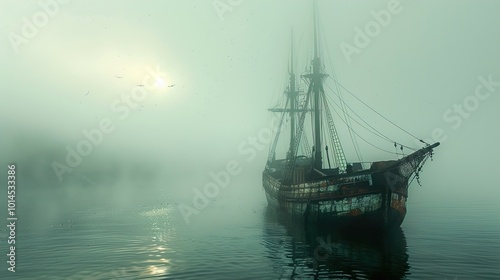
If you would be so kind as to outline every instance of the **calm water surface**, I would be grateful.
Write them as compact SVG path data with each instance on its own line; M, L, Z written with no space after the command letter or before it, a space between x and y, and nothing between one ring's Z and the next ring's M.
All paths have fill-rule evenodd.
M0 275L1 279L326 279L330 278L347 279L500 279L500 227L497 204L480 201L462 205L447 205L440 203L413 202L402 228L382 236L372 233L341 234L297 225L269 210L260 185L254 192L262 192L256 199L248 199L245 194L235 192L217 197L187 224L179 213L178 205L182 200L168 198L162 189L124 205L110 206L97 204L87 207L75 207L50 219L33 218L37 213L24 213L24 223L20 213L17 250L18 258L16 274L7 273L5 264ZM6 240L7 231L1 230L0 240Z

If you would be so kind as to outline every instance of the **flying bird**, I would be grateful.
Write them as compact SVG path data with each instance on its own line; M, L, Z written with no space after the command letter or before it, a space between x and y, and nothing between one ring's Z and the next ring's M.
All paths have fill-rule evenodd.
M119 79L124 78L121 76L114 76Z
M174 84L170 85L167 87L174 87L176 85Z
M144 87L144 85L142 84L138 84L140 85L135 85L139 87Z
M87 91L87 93L83 96L87 96L89 93L89 91Z

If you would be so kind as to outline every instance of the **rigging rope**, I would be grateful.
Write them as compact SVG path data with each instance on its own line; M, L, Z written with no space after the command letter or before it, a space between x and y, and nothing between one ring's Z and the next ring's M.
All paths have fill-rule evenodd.
M348 112L346 111L344 106L347 105L344 101L342 95L340 94L340 90L337 85L337 95L340 101L341 106L340 106L347 124L350 137L352 143L356 154L360 162L363 162L362 154L358 143L352 133L352 125L350 122L350 117ZM327 51L327 56L330 68L333 78L337 79L336 78L336 74L333 65L330 53L328 52ZM328 49L327 43L325 39L322 37L327 49ZM320 33L323 34L323 32Z
M396 142L384 135L379 131L373 127L366 121L360 116L349 106L345 103L344 103L346 107L350 110L362 121L374 131L369 130L353 118L351 118L361 126L367 130L380 137L390 142ZM336 93L327 83L328 88L333 92L338 95L337 91ZM332 102L338 106L330 96L327 96Z
M341 118L337 111L337 110L334 109L334 111L339 118L345 123L348 128L352 129L353 133L364 140L366 143L367 141L358 134L354 129L350 128L348 124ZM354 121L360 125L360 126L373 133L377 136L382 138L382 139L386 140L386 139L370 130L365 127L355 119L353 119ZM338 107L340 106L337 104L332 100L328 100L326 101L330 104L332 104L332 103ZM381 150L388 152L388 151L381 148L371 143L369 143L370 145L375 147ZM399 155L399 154L396 149L396 153L392 152L389 152L393 154ZM333 105L332 108L334 108Z
M309 97L311 96L312 88L312 84L309 84L309 88L306 96L305 107L303 112L302 110L300 117L298 126L297 133L295 136L292 147L290 149L290 153L287 162L285 166L285 170L284 179L286 180L290 180L293 178L291 178L296 161L296 156L298 149L301 137L303 133L303 129L305 117L307 112L307 105L309 101Z
M326 52L327 57L332 75L331 77L335 84L336 91L327 83L328 88L336 94L340 102L339 104L331 97L323 93L324 107L332 103L336 105L342 112L343 117L332 107L339 118L347 127L356 155L360 162L363 162L359 145L356 139L355 135L368 144L379 150L392 154L404 156L403 147L416 151L416 149L406 146L396 142L379 131L371 125L363 118L359 115L345 102L341 92L341 87L360 102L392 125L414 138L427 145L430 145L396 124L387 118L363 101L341 84L337 80L330 53ZM296 132L294 143L291 148L292 157L286 167L286 175L291 175L291 169L295 163L295 157L300 146L307 153L307 135L302 135L306 139L301 140L301 134L303 134L305 113L304 111L299 118L299 123ZM351 120L353 120L360 126L384 140L395 144L395 152L389 151L375 145L361 136L353 127ZM322 44L326 44L326 40L322 35L324 32L318 32L318 54L323 53L321 48ZM272 152L269 156L274 155L277 142L279 136L278 132L271 148ZM313 105L307 93L304 107L306 108ZM329 141L324 140L328 138L325 133L323 128L320 136L325 144ZM366 126L362 124L351 115L349 109L360 120L366 124ZM310 65L307 62L305 71L312 70ZM299 37L299 42L304 40L304 32ZM330 139L331 146L329 148L335 147L334 140ZM280 127L283 122L285 115L284 111L281 118ZM311 115L311 128L314 128L313 118ZM313 142L316 142L315 133L312 133ZM322 31L322 24L318 24L320 31ZM309 45L307 52L311 54L311 49ZM398 152L397 145L400 145L401 152ZM321 66L324 70L325 66L322 60ZM325 124L322 120L321 126L322 128ZM338 161L334 155L333 160ZM308 94L310 89L311 84L309 84ZM326 114L324 110L321 114ZM314 147L315 150L320 147ZM289 103L287 98L286 103ZM314 55L307 55L309 57ZM299 46L303 46L301 43ZM325 152L328 154L328 150Z
M352 130L352 132L365 142L374 147L380 150L388 153L398 155L402 155L399 153L397 153L386 150L377 146L376 146L359 135L356 131ZM339 118L344 122L344 124L349 125L345 123L345 121L340 117L340 116L336 110L334 110L334 111ZM338 106L338 105L334 103L334 104ZM328 99L327 102L329 102Z
M349 106L345 102L346 107L350 110L362 121L369 127L373 130L369 129L362 124L354 118L351 119L354 121L363 128L377 136L391 143L394 143L399 144L395 142L395 141L383 134L372 126L360 116ZM338 107L340 106L331 98L332 97L327 96L333 104L334 104ZM398 145L400 145L414 151L418 150L401 144ZM335 93L336 93L331 87L327 84L328 87Z
M353 120L368 131L387 141L393 143L397 142L383 134L372 126L360 116L348 105L344 101L345 106L350 110L362 121L369 127L374 130L373 131L367 128L353 118L351 119ZM397 144L406 148L414 151L419 150L414 148L398 143ZM338 95L337 91L336 93L327 83L327 85L334 93ZM334 100L330 98L332 101ZM338 106L335 102L334 103Z
M370 106L364 102L354 94L342 85L335 79L333 79L334 82L341 87L350 94L354 97L360 102L371 110L390 123L402 131L406 133L412 137L420 141L421 142L426 144L429 145L429 144L422 140L417 137L411 133L404 129L399 126L381 114Z
M277 132L276 133L274 140L269 152L267 162L272 162L273 158L274 160L275 152L278 140L280 135L283 122L285 118L286 110L283 110L280 120L279 128ZM284 108L286 109L288 105L288 99L287 97Z

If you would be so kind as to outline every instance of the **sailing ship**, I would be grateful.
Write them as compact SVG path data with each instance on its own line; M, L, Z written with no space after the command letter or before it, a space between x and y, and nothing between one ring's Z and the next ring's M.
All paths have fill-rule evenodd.
M318 31L317 8L314 3L314 16L313 57L310 64L301 76L305 90L301 91L296 81L293 58L293 34L288 86L284 93L282 105L268 110L280 116L279 127L274 136L262 178L268 204L274 208L294 216L302 217L308 222L314 221L336 227L351 227L386 228L400 225L404 220L407 209L408 187L415 178L419 181L419 175L426 160L433 157L433 150L439 143L429 144L398 126L368 105L334 79L337 88L336 93L341 102L331 103L324 89L325 80L330 76L325 71L318 45ZM343 119L340 113L338 119L346 123L350 135L356 134L349 120L357 120L358 124L364 123L363 127L395 146L397 158L393 159L368 162L359 161L347 161L339 135L330 109L334 104L345 114ZM341 98L340 88L344 89L377 114L398 128L419 140L425 146L416 150L401 144L382 134L352 110L360 118L355 119L347 113L350 108ZM280 136L288 122L290 134L288 147L281 158L277 158L277 148ZM306 133L305 120L308 115L312 121L309 131L315 144L311 147ZM404 147L413 151L406 155L402 151ZM366 142L377 148L370 140Z

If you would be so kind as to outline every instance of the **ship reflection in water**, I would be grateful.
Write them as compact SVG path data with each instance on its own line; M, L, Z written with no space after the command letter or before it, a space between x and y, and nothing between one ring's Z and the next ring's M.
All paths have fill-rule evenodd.
M263 242L267 249L267 257L272 260L275 272L280 279L400 279L404 278L409 275L408 257L406 240L402 229L398 227L383 234L375 232L342 232L311 225L307 227L302 223L292 222L290 217L283 216L268 207L265 213L266 222L264 227Z

